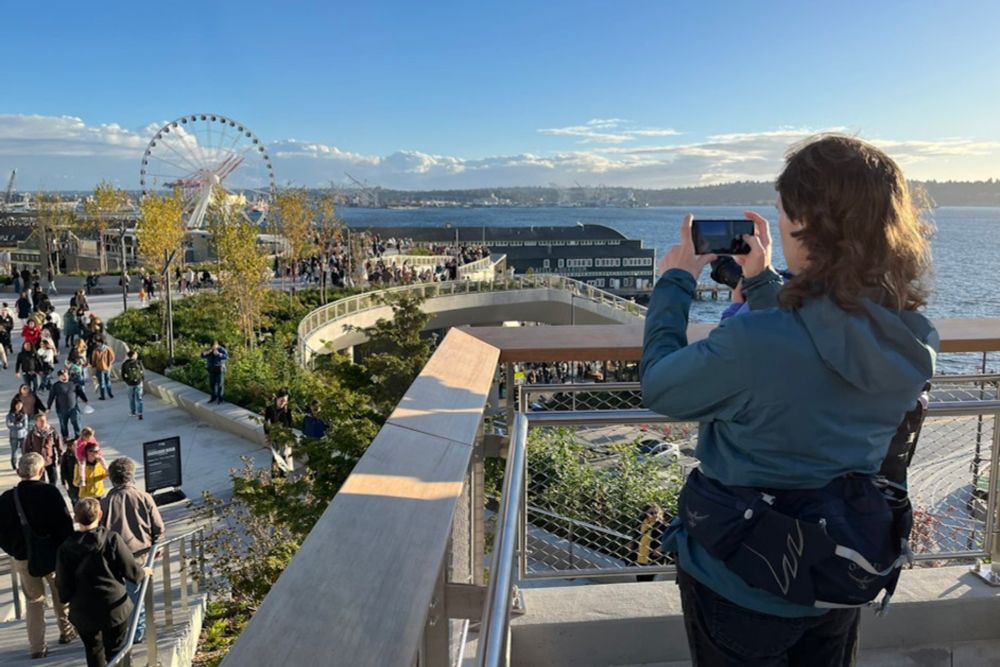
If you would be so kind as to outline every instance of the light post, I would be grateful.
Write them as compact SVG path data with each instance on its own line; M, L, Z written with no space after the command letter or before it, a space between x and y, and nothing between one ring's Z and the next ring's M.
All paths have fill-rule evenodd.
M127 297L128 287L127 274L126 259L125 240L126 222L123 217L120 221L120 249L121 279L123 306L123 311L127 311Z

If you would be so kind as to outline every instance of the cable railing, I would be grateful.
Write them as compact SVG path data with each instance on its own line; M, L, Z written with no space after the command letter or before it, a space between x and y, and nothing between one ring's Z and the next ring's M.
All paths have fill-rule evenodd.
M909 472L910 495L916 512L913 547L917 560L944 562L990 557L997 539L994 521L997 505L995 485L989 482L1000 452L1000 375L935 377L932 400ZM697 463L694 453L698 425L674 420L642 408L639 383L589 383L564 385L521 385L519 401L521 411L530 411L532 429L545 428L537 435L562 438L560 447L568 447L583 470L581 479L595 478L594 488L601 492L625 473L645 475L646 485L677 489ZM649 564L635 563L635 549L644 508L637 503L634 507L608 501L574 477L574 485L563 485L546 463L545 441L536 439L528 447L529 470L522 497L531 521L523 530L526 547L519 565L523 579L596 578L626 574L672 573L674 566L666 557Z
M300 323L297 330L299 362L306 364L310 355L308 340L318 330L342 318L385 306L387 299L409 295L415 295L425 299L429 298L474 293L523 290L528 289L557 289L567 291L572 294L636 316L645 316L646 308L631 301L582 282L563 276L546 274L503 276L491 281L460 280L413 284L357 294L322 306L309 313Z

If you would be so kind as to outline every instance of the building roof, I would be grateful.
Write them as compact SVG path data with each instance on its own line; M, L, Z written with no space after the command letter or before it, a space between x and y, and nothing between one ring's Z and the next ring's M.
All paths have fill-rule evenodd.
M513 227L509 226L437 226L433 227L401 226L375 226L351 225L353 231L368 231L379 234L381 238L410 238L417 242L454 242L457 232L459 241L467 243L481 243L485 237L486 243L498 240L543 241L552 240L627 240L625 236L616 230L603 225L587 224L570 225Z
M636 257L653 256L653 249L642 248L636 243L618 245L603 245L599 246L585 245L573 245L551 246L545 245L502 247L491 249L494 253L506 254L508 259L521 261L525 260L555 258Z

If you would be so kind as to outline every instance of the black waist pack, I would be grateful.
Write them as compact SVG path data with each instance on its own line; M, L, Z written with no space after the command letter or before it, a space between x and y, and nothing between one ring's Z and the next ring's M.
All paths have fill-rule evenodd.
M877 476L847 475L815 490L765 490L747 487L726 487L695 470L691 473L678 499L679 516L690 537L747 583L800 605L827 608L872 605L882 589L887 592L878 605L884 610L895 589L902 565L913 559L907 544L914 520L906 489Z

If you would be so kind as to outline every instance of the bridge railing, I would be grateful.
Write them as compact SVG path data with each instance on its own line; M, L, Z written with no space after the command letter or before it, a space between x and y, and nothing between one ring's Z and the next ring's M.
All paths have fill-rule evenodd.
M299 363L307 363L310 357L309 339L316 331L342 318L384 306L388 299L409 294L427 298L473 293L533 289L558 289L636 316L644 316L646 308L628 300L595 287L567 277L548 274L535 274L531 275L502 276L490 281L459 280L413 284L372 291L344 298L317 308L308 314L300 323L297 330Z

